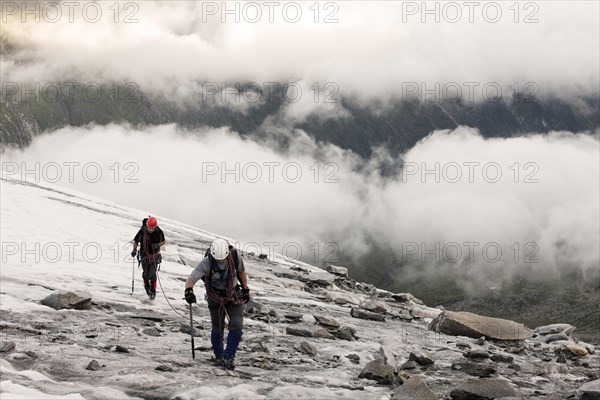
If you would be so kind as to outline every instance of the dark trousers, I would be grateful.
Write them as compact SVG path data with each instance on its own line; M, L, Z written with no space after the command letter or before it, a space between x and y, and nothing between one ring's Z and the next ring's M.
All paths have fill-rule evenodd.
M227 303L225 308L229 317L229 323L228 327L229 331L242 331L243 327L243 312L244 304L239 304ZM213 330L220 331L222 337L225 326L224 318L225 320L225 314L220 315L219 304L210 300L207 300L210 313L212 326Z
M243 320L243 311L244 305L240 304L226 303L225 309L229 318L228 333L226 342L227 346L224 349L224 342L225 314L218 304L208 299L208 304L211 317L212 328L211 335L211 342L216 359L223 358L227 360L233 360L237 351L242 336Z
M146 259L142 259L142 277L144 281L144 286L150 286L151 290L154 291L156 290L157 272L157 263L154 261L150 261Z

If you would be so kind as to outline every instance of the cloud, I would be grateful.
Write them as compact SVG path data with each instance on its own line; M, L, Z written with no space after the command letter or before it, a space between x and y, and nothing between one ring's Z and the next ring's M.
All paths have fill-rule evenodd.
M599 82L599 6L597 2L545 2L513 3L495 2L459 3L388 2L368 4L360 2L281 3L272 9L268 2L253 2L257 7L240 2L135 2L121 3L118 14L112 3L97 3L93 8L83 1L73 9L71 23L67 6L61 3L61 18L56 19L50 9L43 11L46 3L40 1L40 23L34 22L35 15L23 15L22 3L10 2L12 9L3 4L3 35L15 48L1 59L2 80L6 82L73 80L84 82L133 81L146 92L169 93L176 87L186 87L193 82L301 82L305 85L335 83L343 96L356 96L362 99L400 97L408 84L415 84L424 90L435 90L436 85L457 84L467 93L475 82L474 96L479 99L486 84L497 83L506 92L535 90L539 95L574 93L597 94ZM95 7L101 7L101 17L93 21ZM296 13L295 4L300 8L299 20L293 23Z
M337 251L357 258L371 252L373 243L393 251L405 264L439 273L440 264L474 279L506 279L527 268L542 276L573 269L595 277L600 259L598 135L561 132L512 138L484 138L472 128L433 132L397 159L378 148L371 160L363 160L349 151L330 145L318 144L302 131L279 132L290 140L285 152L280 152L270 137L254 142L226 129L186 131L169 124L140 130L121 125L64 128L35 138L26 151L6 150L3 159L4 174L19 178L28 170L28 178L55 182L163 217L173 218L244 242L257 242L264 249L285 250L290 257L297 258L299 247L303 259L318 261ZM372 265L368 267L393 271L396 265ZM388 173L381 175L384 164Z

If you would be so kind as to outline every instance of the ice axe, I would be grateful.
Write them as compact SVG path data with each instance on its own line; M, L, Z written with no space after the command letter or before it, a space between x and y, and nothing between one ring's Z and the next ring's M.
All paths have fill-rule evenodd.
M135 294L134 293L134 285L135 267L135 258L132 257L132 288L131 295Z
M194 337L194 333L193 318L192 307L193 303L191 303L189 304L190 316L190 327L191 343L192 353L192 357L195 361L195 352Z

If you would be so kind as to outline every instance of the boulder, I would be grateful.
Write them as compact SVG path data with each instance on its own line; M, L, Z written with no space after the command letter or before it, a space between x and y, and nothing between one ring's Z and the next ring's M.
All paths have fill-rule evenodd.
M562 323L546 325L545 326L537 327L532 331L537 335L546 335L559 334L561 333L566 335L570 335L576 328L570 324Z
M298 328L294 327L286 327L286 333L289 335L304 337L313 337L313 331L309 329Z
M408 303L412 301L413 302L419 304L423 304L423 302L415 297L415 296L409 293L400 293L396 294L393 294L392 297L396 302L403 303Z
M97 371L101 369L101 365L95 360L91 360L93 361L90 361L86 368L86 370L95 371Z
M355 364L359 364L360 362L360 356L356 354L351 354L344 356L347 358L353 363Z
M442 310L434 308L427 307L423 305L415 304L410 306L409 310L410 314L413 318L429 318L433 319L437 317L442 311Z
M356 329L353 328L348 326L344 326L332 333L339 339L351 341L357 340L356 333Z
M427 384L423 379L418 376L413 376L408 379L402 385L395 389L393 395L392 400L437 400L438 398L429 388Z
M367 300L362 306L362 308L368 311L369 311L382 314L386 314L389 310L382 304L381 303L374 300Z
M429 354L424 351L414 351L410 353L409 357L409 361L414 361L420 365L430 365L434 364L434 361Z
M348 269L344 267L336 266L330 264L326 267L326 271L338 276L341 276L345 278L348 278Z
M451 367L453 370L457 370L465 373L471 375L476 376L481 378L488 377L494 374L497 370L495 366L490 364L479 363L473 362L460 362L456 363L453 363Z
M312 333L312 336L317 338L334 339L336 338L333 334L324 329L320 327L318 327L314 329Z
M363 302L360 296L345 292L339 291L341 292L329 292L325 294L325 298L334 302L338 304L348 304L359 305Z
M160 332L155 328L154 327L150 327L150 328L143 329L142 332L143 333L149 336L159 337L162 336Z
M481 349L477 349L475 350L471 350L464 353L463 352L463 356L467 358L480 359L485 359L490 357L490 354L485 350Z
M393 369L394 373L398 373L398 366L394 355L389 347L383 346L381 346L379 351L383 361L385 364L391 366Z
M399 367L400 370L409 370L416 369L418 365L415 361L411 360L406 362Z
M316 355L317 353L317 348L313 345L312 344L305 341L303 341L298 345L294 346L295 349L305 354L312 355Z
M364 378L377 381L384 384L390 384L394 381L395 377L394 370L393 366L385 363L383 359L377 358L366 365L359 375L359 378Z
M514 359L512 356L505 355L499 354L492 354L490 357L491 360L495 362L512 363L513 363Z
M253 300L251 300L246 304L245 308L245 312L248 314L265 314L269 312L269 310L261 304Z
M288 312L283 315L284 319L285 317L286 322L290 322L295 323L304 321L303 320L303 315L300 313L292 312Z
M130 353L129 349L126 348L126 347L119 345L117 345L115 349L116 352L123 353Z
M81 292L57 291L41 300L41 304L52 308L56 310L65 309L88 310L91 306L92 297L90 293Z
M600 400L600 380L596 380L585 383L577 390L581 393L580 400Z
M451 391L450 395L453 400L467 400L478 399L480 400L497 399L505 397L521 398L517 392L507 381L498 379L478 379L476 380L468 380L460 385L455 389Z
M189 335L191 332L191 328L189 324L190 323L180 323L178 331L185 334ZM194 336L201 336L203 327L201 326L194 326Z
M579 357L583 357L588 355L588 352L586 348L582 346L573 343L569 343L562 346L562 348L567 350L572 354L575 356Z
M381 321L385 321L385 317L381 314L355 308L351 308L351 316L357 318L369 320Z
M521 324L509 320L487 317L467 312L458 312L444 311L429 323L430 330L439 332L450 335L477 338L484 337L497 340L512 341L524 340L530 338L533 333L530 329Z
M338 321L331 317L315 315L313 313L313 316L317 322L319 324L327 327L338 328L342 325L338 322Z
M0 352L8 352L14 349L15 349L15 343L12 341L0 341Z

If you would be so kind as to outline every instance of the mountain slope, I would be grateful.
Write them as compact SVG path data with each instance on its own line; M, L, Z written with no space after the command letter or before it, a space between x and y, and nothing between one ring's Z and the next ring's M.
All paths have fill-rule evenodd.
M370 156L373 147L386 146L393 154L407 150L432 131L442 129L453 129L461 125L478 128L485 137L509 137L534 132L540 133L565 130L577 133L600 128L600 98L587 96L580 99L544 98L517 98L500 101L474 102L446 101L392 100L385 106L376 102L366 105L349 98L336 98L337 104L344 114L328 111L329 104L312 105L316 112L303 118L290 117L289 104L281 93L266 97L262 102L245 104L243 100L231 103L219 100L186 104L122 86L103 86L98 97L90 98L81 86L69 86L69 96L63 95L55 99L39 94L35 96L17 95L0 97L0 144L23 147L31 142L32 137L45 131L67 126L79 126L90 124L129 123L135 125L150 125L176 123L184 127L228 127L241 134L251 136L278 135L278 129L302 129L318 141L332 143L342 148L351 150L364 157Z
M135 270L135 292L131 294L132 263L129 242L145 213L57 187L45 187L17 180L1 180L1 236L3 251L0 292L2 347L12 341L15 349L0 352L3 396L100 399L133 398L155 399L244 398L389 398L394 386L358 376L368 363L378 358L382 348L389 349L393 362L404 363L412 351L427 351L435 361L435 366L420 365L399 374L422 377L437 398L450 398L451 391L472 377L450 366L464 360L464 346L507 356L513 345L453 337L429 331L426 324L439 310L427 308L407 295L397 301L391 294L302 263L287 261L273 254L266 261L255 254L244 253L254 304L246 309L245 332L235 372L221 370L210 363L209 316L204 300L193 308L196 330L196 360L191 360L189 334L183 332L190 320L183 298L183 282L215 235L159 216L159 223L167 238L160 274L160 292L153 303L140 290L140 270ZM496 363L497 375L525 397L542 398L550 393L575 394L582 383L597 378L598 354L557 364L550 347L529 341L511 355L514 364ZM54 310L39 303L43 298L59 289L90 292L93 302L89 310ZM378 309L386 321L363 320L349 315L352 307ZM334 337L316 320L324 315L339 322L346 338ZM100 364L95 372L85 368L94 359ZM202 299L203 288L196 287L197 298Z

